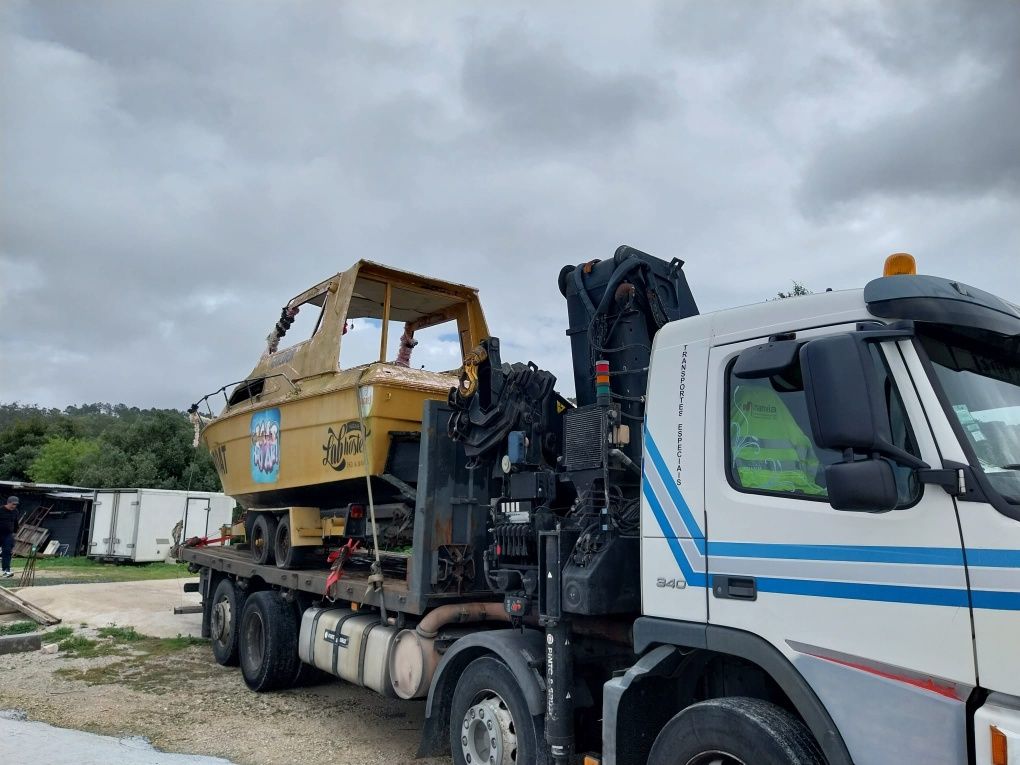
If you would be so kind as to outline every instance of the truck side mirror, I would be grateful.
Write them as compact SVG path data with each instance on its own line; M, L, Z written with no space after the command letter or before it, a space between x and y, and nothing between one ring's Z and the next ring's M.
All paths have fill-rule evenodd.
M812 340L801 347L800 356L808 413L815 442L819 447L841 450L851 449L872 452L878 451L891 440L884 394L866 343L852 334L840 334Z
M870 333L858 332L823 337L808 342L799 350L807 407L814 442L820 447L843 451L846 456L843 462L827 466L825 473L829 501L834 509L878 512L891 510L897 505L898 495L892 461L916 469L929 467L926 463L891 443L892 439L884 387L868 345ZM874 333L872 339L882 337Z
M882 512L894 509L898 503L898 492L892 464L884 458L879 458L837 463L826 467L825 475L828 498L831 506L837 510L875 512Z

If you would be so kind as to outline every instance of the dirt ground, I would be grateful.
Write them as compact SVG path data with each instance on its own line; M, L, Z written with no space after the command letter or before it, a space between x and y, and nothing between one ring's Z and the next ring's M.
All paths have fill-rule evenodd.
M72 658L64 652L49 655L39 652L0 656L0 709L23 710L29 718L58 726L117 736L143 736L164 751L220 756L242 765L295 765L328 762L332 765L366 765L410 762L415 754L424 713L424 703L386 699L370 691L337 681L319 686L265 694L254 694L245 687L238 669L217 666L206 643L152 656L124 655ZM81 589L74 601L75 612L90 608L90 598L96 611L111 612L105 594L88 592L96 585L64 585ZM68 618L64 624L74 627L78 636L94 637L97 631ZM421 765L448 765L449 759L422 759ZM137 603L139 594L129 587L124 595ZM118 625L131 626L132 619L117 618ZM60 603L49 603L60 617Z

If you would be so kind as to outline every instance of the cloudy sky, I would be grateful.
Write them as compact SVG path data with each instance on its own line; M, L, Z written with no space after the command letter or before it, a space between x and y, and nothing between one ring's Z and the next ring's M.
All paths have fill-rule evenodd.
M199 395L248 373L286 299L362 257L480 287L490 325L512 360L530 359L557 373L569 393L565 305L555 286L560 266L608 256L623 242L669 259L681 257L702 311L760 301L800 280L813 290L860 286L879 273L886 253L914 252L923 271L955 277L1020 302L1020 3L1011 0L820 3L811 1L470 3L354 2L2 2L0 12L0 400L57 406L94 401L185 407Z

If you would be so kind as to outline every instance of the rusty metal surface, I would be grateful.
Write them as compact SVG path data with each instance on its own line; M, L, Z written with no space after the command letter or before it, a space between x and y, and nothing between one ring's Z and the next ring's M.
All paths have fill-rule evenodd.
M456 372L435 372L390 364L372 364L362 375L360 382L362 386L389 384L411 389L442 393L444 398L452 387L457 385L458 377Z

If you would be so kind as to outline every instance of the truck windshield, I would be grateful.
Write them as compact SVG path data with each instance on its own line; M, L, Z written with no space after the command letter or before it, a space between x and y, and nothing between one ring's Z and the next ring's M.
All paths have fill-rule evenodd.
M1010 503L1020 504L1020 356L1015 338L989 334L966 336L953 332L938 332L921 337L921 342L931 361L950 408L949 414L959 422L990 484Z

